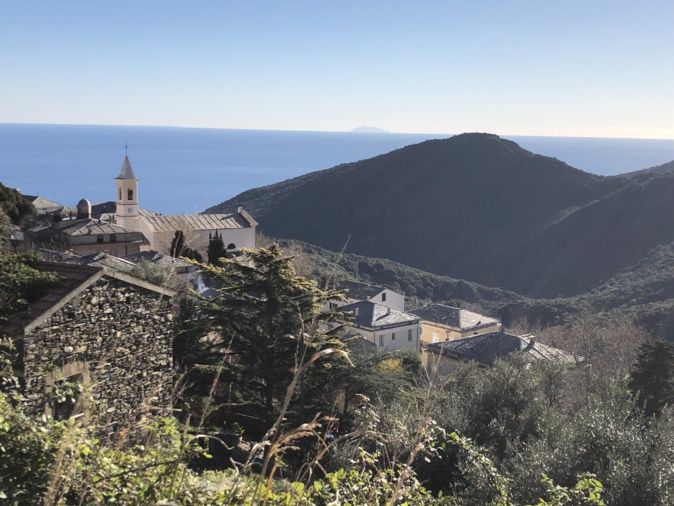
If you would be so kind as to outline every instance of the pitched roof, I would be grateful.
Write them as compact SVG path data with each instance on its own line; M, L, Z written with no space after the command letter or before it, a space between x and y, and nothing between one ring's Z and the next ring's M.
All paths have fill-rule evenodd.
M108 201L101 203L92 205L91 210L92 208L92 217L96 218L100 218L106 214L110 214L114 215L116 212L116 201Z
M140 214L154 232L172 232L178 230L209 230L232 229L248 228L258 224L253 220L254 225L240 213L218 214L176 215L164 215L141 209Z
M354 299L367 300L385 290L385 288L380 286L369 285L355 281L347 280L342 280L337 285L338 290L347 290L349 297Z
M488 327L498 323L497 319L493 318L463 309L439 304L431 304L424 307L409 311L409 313L419 316L423 320L462 329Z
M144 251L126 256L124 260L135 263L137 263L143 260L160 265L169 265L178 268L191 270L197 270L197 267L193 264L184 260L160 253L151 249L150 251Z
M136 179L135 175L131 166L128 156L125 156L120 172L116 179Z
M69 236L107 235L114 234L122 235L124 234L131 235L130 239L134 241L146 241L142 233L105 221L97 219L79 219L77 220L71 220L72 224L68 221L63 221L59 223L60 232Z
M40 196L22 195L23 199L30 201L34 206L38 212L38 214L42 214L53 213L57 212L66 215L74 210L64 205L50 200Z
M576 361L576 357L561 350L537 342L533 336L528 337L515 335L503 332L490 332L460 339L431 344L426 347L431 352L452 358L467 360L474 360L483 364L492 365L496 359L505 357L511 353L516 352L526 353L528 357L538 360L545 359L550 360L555 359L571 363Z
M175 292L121 272L112 271L102 268L83 265L64 263L40 262L33 267L44 272L54 272L62 278L58 284L47 289L42 297L29 305L27 309L10 317L4 324L0 325L0 332L6 333L10 335L25 334L39 325L83 291L104 276L120 280L169 297L175 296Z
M83 256L71 254L68 258L64 258L64 262L71 263L76 263L82 265L87 265L95 267L103 267L130 274L133 270L136 264L129 260L111 255L110 255L103 251Z
M353 313L353 320L352 324L360 327L364 327L372 329L378 328L391 327L414 324L420 321L418 317L380 304L369 301L359 301L336 308L339 311Z

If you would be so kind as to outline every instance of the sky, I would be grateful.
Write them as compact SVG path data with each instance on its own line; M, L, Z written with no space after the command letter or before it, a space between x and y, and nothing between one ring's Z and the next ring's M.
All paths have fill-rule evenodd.
M360 126L374 126L394 132L452 134L474 131L513 135L674 139L674 0L508 0L341 0L231 1L227 0L151 1L2 0L0 8L0 123L106 124L315 131L347 131Z

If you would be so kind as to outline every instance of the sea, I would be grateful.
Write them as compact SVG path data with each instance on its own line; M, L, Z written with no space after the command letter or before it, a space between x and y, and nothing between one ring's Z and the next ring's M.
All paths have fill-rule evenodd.
M197 213L250 189L271 184L311 172L369 158L430 139L448 138L451 134L423 134L285 131L128 126L13 124L0 122L0 183L30 195L38 195L73 208L80 199L85 198L94 204L115 199L115 179L127 153L139 184L139 202L142 208L166 214L186 214ZM535 153L554 157L576 168L599 175L614 175L656 166L674 160L674 140L516 136L500 135Z

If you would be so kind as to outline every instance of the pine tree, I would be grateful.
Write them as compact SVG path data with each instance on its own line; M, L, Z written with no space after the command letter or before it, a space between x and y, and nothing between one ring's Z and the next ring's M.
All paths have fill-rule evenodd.
M665 407L674 403L674 345L670 342L662 341L648 342L642 345L639 356L630 377L629 386L637 396L638 403L643 406L646 416L659 415Z
M171 256L177 258L183 255L183 251L185 247L185 239L184 234L182 230L177 230L171 243L169 254Z
M212 238L209 234L209 241L207 253L208 259L208 263L214 265L218 265L220 258L227 257L226 249L221 235L216 231L214 236Z
M269 427L278 415L279 407L296 372L317 352L326 348L341 349L342 343L333 336L345 318L343 313L333 311L319 312L320 308L330 300L343 298L342 292L320 290L315 282L297 275L292 265L292 258L284 257L277 244L269 248L247 251L250 265L227 259L221 260L220 266L203 266L205 272L221 286L222 298L207 303L206 316L199 321L207 324L209 330L219 332L221 345L231 359L226 376L235 378L236 402L246 407L247 415L262 418ZM312 365L312 379L322 370L327 370L331 362L345 359L328 358ZM306 400L303 393L309 388L301 381L298 396L297 410L302 413Z
M183 257L191 259L200 262L204 261L202 255L195 249L187 247L184 234L181 230L177 230L171 243L169 255L176 258Z

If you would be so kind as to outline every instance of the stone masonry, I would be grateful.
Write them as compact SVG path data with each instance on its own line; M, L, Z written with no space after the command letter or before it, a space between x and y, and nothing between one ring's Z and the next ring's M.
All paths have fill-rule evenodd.
M170 414L172 383L172 344L173 320L171 299L167 296L142 286L142 282L136 284L104 275L78 293L52 315L23 335L23 368L28 411L34 414L49 413L49 407L45 402L45 392L50 391L50 383L79 374L84 377L94 402L91 407L97 412L109 433L118 433L132 427L138 427L145 414Z

